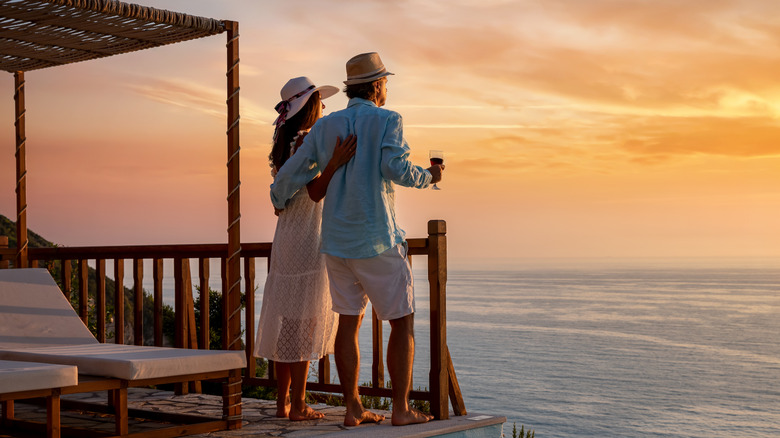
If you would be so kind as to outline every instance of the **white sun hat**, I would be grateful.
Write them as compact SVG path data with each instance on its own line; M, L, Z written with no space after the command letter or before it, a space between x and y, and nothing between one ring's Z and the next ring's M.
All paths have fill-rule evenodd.
M337 87L329 85L316 87L312 80L305 76L291 79L283 86L280 92L282 100L275 107L276 111L280 114L273 124L278 126L301 110L315 90L320 92L320 98L324 99L332 96L339 91Z

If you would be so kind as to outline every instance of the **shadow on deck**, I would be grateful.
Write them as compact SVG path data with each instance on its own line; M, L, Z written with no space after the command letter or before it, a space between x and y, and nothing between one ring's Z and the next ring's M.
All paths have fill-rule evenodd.
M275 417L276 406L275 401L243 398L243 429L195 435L193 437L302 437L310 436L327 437L357 437L370 435L374 438L415 437L433 437L437 436L479 438L485 437L500 438L506 418L484 414L472 414L465 416L450 415L450 419L434 421L424 424L399 427L390 426L390 412L378 411L388 418L380 424L366 424L355 427L343 427L344 408L324 405L312 405L316 409L325 414L325 418L320 420L293 422ZM218 396L199 394L174 396L174 392L135 388L128 391L128 407L156 411L219 417L222 413L222 399ZM110 434L114 427L113 416L69 410L62 410L62 427L105 431ZM45 422L46 415L45 406L36 406L17 402L16 416L21 419L40 419ZM98 392L62 396L63 403L70 401L106 404L106 394ZM130 420L130 433L147 431L151 432L160 427L159 423ZM0 437L8 436L0 431Z

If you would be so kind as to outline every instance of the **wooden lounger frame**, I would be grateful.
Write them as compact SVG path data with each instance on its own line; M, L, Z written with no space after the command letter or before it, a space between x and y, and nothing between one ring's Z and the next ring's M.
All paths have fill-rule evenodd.
M47 414L46 424L42 425L41 429L45 428L46 438L60 438L60 396L63 388L49 388L42 389L0 394L0 404L2 407L2 417L0 417L0 430L4 430L7 428L13 428L17 421L14 417L14 401L19 400L37 398L46 398Z
M162 438L188 435L240 428L242 420L241 405L241 369L160 378L137 380L129 380L79 375L79 385L61 388L0 394L3 408L2 429L32 430L40 433L45 426L47 437L55 438L60 436L60 429L64 434L82 437ZM127 398L129 388L140 387L202 380L223 380L223 416L219 418L133 409L129 409ZM60 407L96 412L113 414L115 418L115 429L113 434L94 430L70 428L61 424ZM46 425L14 418L14 400L27 399L45 397L47 405L47 420ZM108 391L107 405L62 400L61 395L95 392ZM174 425L153 430L147 428L134 432L129 429L129 418L140 418Z

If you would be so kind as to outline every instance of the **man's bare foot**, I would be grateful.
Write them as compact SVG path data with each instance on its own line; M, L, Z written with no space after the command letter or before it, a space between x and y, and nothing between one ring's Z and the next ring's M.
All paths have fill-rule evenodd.
M284 401L277 399L277 408L276 417L281 418L286 418L290 415L291 405L289 400L289 396L286 396Z
M433 416L425 414L414 408L409 408L408 410L397 412L394 409L391 419L391 424L394 426L400 426L412 424L424 423L429 421L433 419Z
M353 412L348 408L345 416L344 423L345 426L356 426L363 423L378 423L384 420L385 418L383 415L377 414L367 410L363 409L360 411Z
M297 421L314 420L324 418L324 414L313 409L306 404L303 410L291 409L289 413L289 419L292 421Z

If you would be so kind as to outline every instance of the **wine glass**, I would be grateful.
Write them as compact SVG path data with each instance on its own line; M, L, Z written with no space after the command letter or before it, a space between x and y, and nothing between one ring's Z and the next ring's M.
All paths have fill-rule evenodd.
M444 165L444 152L440 150L430 150L429 155L431 165ZM440 190L440 189L435 182L432 188L434 190Z

